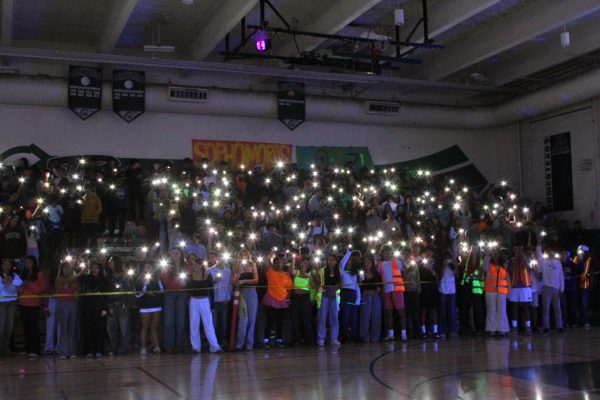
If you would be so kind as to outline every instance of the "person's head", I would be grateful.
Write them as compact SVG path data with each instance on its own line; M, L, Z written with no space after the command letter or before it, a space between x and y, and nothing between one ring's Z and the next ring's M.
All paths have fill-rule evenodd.
M350 261L353 267L354 266L358 266L360 265L362 260L362 256L361 252L357 250L354 250L351 252Z
M381 250L381 254L384 260L391 260L393 255L393 250L391 246L387 245L384 245Z
M193 265L197 262L198 258L197 254L193 252L190 252L187 256L186 258L187 264L192 265Z
M521 258L523 255L523 247L521 246L515 246L514 249L514 254L515 258Z
M171 260L175 263L175 262L184 263L184 255L182 249L179 247L173 247L170 251L170 256Z
M91 275L95 277L99 277L100 276L102 271L102 267L100 263L98 262L92 262L90 269Z
M37 259L33 256L28 256L25 258L24 265L25 269L29 271L31 275L32 274L36 274L39 270Z
M279 271L283 270L283 269L285 262L285 258L283 254L277 254L274 258L272 264L273 268Z
M68 262L62 262L60 266L60 272L61 276L66 277L67 277L73 274L74 270L74 267L72 263Z
M366 270L375 268L375 261L373 255L369 253L370 254L365 255L364 260L364 267Z
M251 257L250 252L246 249L242 249L238 251L237 257L239 261L245 260L247 261L251 259Z
M12 264L12 260L8 258L4 258L3 260L2 258L2 275L5 276L11 271L13 266Z
M299 267L300 265L300 270L302 273L306 273L310 271L311 267L310 261L308 258L304 258L300 260Z
M19 217L16 215L12 215L9 222L9 226L12 228L14 228L18 225L19 221Z
M208 255L208 262L210 266L214 265L218 263L218 254L215 252L211 251Z
M329 268L334 269L338 266L338 258L337 256L333 254L329 254L326 261Z
M421 246L418 244L413 244L411 248L411 253L413 256L417 256L421 254Z
M108 259L107 263L107 267L112 271L117 274L122 272L122 261L120 257L116 256L112 256Z

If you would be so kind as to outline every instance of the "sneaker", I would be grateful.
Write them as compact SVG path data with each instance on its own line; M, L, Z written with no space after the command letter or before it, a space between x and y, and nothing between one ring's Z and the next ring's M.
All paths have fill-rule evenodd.
M386 341L391 341L395 340L395 337L391 335L386 336L383 340Z
M86 359L89 359L93 358L93 354L91 353L87 353L85 356Z
M336 346L341 346L341 343L337 340L333 340L332 342L331 340L331 345Z
M317 346L321 347L324 346L324 341L317 341Z
M38 357L38 354L36 353L30 352L32 353L28 353L27 356L30 358L34 358Z
M159 347L155 347L152 351L152 352L157 354L161 353L161 349Z
M422 339L427 339L427 334L426 333L422 333L421 336Z
M144 347L140 349L140 355L147 355L147 349Z
M406 342L408 340L407 337L406 333L404 332L402 333L401 334L401 341Z
M565 333L565 329L563 328L559 328L558 331L560 333Z
M587 329L591 328L590 327L590 324L588 323L586 324L584 324L583 327Z
M62 355L58 357L60 358L58 359L62 360L66 360L67 356L63 355Z
M224 352L220 347L219 349L211 353L216 354L223 354Z
M532 332L531 328L527 328L525 331L525 336L532 336Z
M72 359L76 359L77 357L78 356L74 354L69 357Z
M518 330L515 328L511 328L510 333L511 336L515 336L518 335Z
M98 352L96 353L95 354L95 358L102 358L103 356L103 354L99 352Z
M114 356L114 353L112 352L108 352L108 356L110 357Z
M438 333L434 333L433 336L436 339L440 339L443 336L441 335ZM445 337L445 335L443 335L444 339Z

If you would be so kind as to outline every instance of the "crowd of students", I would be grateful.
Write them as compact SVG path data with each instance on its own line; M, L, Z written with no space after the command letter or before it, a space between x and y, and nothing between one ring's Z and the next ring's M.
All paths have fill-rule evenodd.
M22 159L16 166L2 166L0 192L3 222L0 234L0 356L15 350L14 326L17 313L23 329L24 355L56 354L62 358L99 357L138 351L143 355L163 352L201 351L205 342L210 352L293 346L338 346L350 341L369 342L476 335L545 334L553 327L559 332L578 326L589 327L589 298L594 276L590 249L579 236L557 231L543 205L520 201L506 182L473 189L462 185L450 177L434 176L425 170L397 170L393 167L354 170L352 166L302 169L278 162L266 172L261 165L239 166L186 159L180 167L155 161L147 170L135 159L122 169L114 159L102 165L84 158L65 164L53 162L43 171ZM124 257L111 254L111 246L130 246L133 250ZM45 343L41 346L40 320L45 314Z

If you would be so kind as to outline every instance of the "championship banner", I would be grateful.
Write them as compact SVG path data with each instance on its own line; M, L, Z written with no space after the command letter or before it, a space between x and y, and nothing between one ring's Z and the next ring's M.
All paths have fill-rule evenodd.
M343 167L350 163L357 170L363 167L371 168L373 165L372 159L368 147L348 147L326 146L320 147L296 146L296 159L298 167L306 168L313 164L317 165L320 168Z
M287 82L278 82L278 118L292 131L305 121L305 88L303 83Z
M257 164L262 164L265 169L271 168L276 162L281 161L285 163L291 163L292 159L292 144L287 144L248 142L228 141L206 140L192 140L192 147L193 161L199 161L206 158L212 161L227 161L229 165L236 166L242 165L251 167Z
M129 123L142 114L145 110L145 72L138 71L116 70L113 73L113 110L123 119Z
M85 120L97 112L101 109L102 93L102 70L98 68L79 66L69 66L69 73L68 98L68 107L74 112L83 120Z

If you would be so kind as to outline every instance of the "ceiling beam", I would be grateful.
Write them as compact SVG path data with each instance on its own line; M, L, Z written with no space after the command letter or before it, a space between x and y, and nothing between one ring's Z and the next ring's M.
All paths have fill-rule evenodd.
M533 46L527 46L515 52L510 52L498 62L485 66L480 71L494 86L500 86L577 57L596 50L600 48L600 32L596 19L576 26L566 28L571 34L571 47L563 48L560 44L560 31L555 31L545 35L544 41Z
M13 14L14 0L2 0L2 25L1 40L2 46L10 46L12 41Z
M85 62L102 64L144 67L153 69L186 70L231 74L237 76L246 75L263 76L310 81L363 83L369 85L381 85L388 87L392 85L413 88L417 87L442 89L469 92L502 92L502 90L486 86L466 85L444 82L435 82L395 77L312 71L226 63L185 60L165 59L159 58L153 59L146 56L135 56L98 53L65 51L50 49L40 49L0 46L0 56L20 59L62 61L67 62Z
M117 0L114 1L106 21L106 23L100 37L99 48L102 53L110 52L116 45L120 36L124 29L134 9L138 2L138 0Z
M204 60L218 44L239 22L246 15L258 4L258 0L224 0L220 6L210 15L205 19L205 23L202 24L202 28L191 42L190 49L190 53L193 60Z
M423 73L425 78L431 80L438 80L455 73L521 44L547 32L556 29L564 24L600 10L600 2L585 0L545 0L541 1L530 1L517 11L503 18L497 18L487 23L483 23L480 29L468 32L463 36L449 43L445 43L446 49L441 52L426 55L423 59L425 67Z
M432 39L439 35L444 33L470 18L494 6L503 0L443 0L428 4L428 23L429 39ZM402 28L402 32L407 35L413 28L416 23L423 15L423 10L421 1L411 3L405 9L406 21L410 23ZM416 31L416 35L411 41L417 43L423 43L425 39L423 33L422 26ZM401 52L403 54L413 48L409 47L408 49Z
M335 2L326 2L329 4L326 10L318 15L320 16L309 23L295 28L307 31L330 34L335 34L341 30L354 20L379 3L382 0L338 0ZM327 39L303 36L297 36L296 39L300 51L311 51ZM277 54L286 56L293 55L298 55L296 44L291 36L276 45L276 50Z

